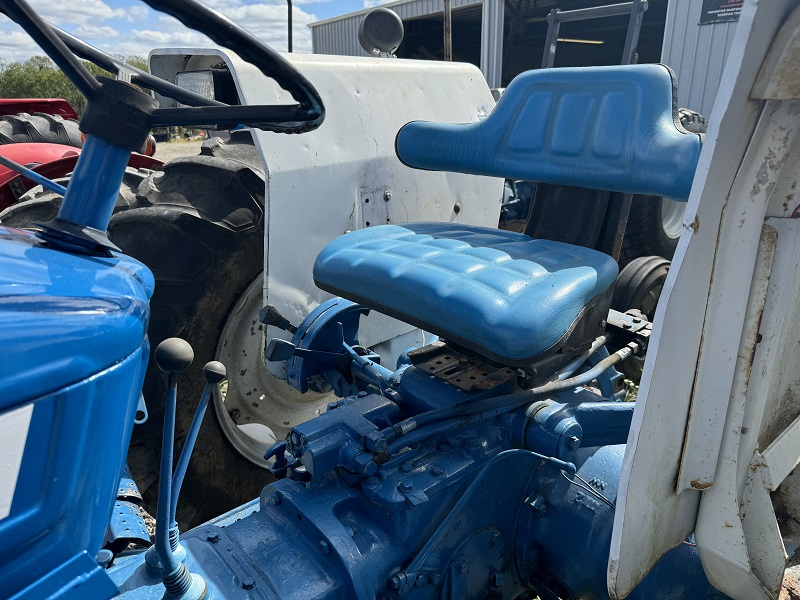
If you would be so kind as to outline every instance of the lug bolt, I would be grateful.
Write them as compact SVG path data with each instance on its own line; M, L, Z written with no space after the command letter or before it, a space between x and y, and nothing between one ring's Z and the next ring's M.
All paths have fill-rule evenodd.
M229 414L232 420L236 422L241 416L241 411L238 409L232 409Z
M250 576L246 576L245 578L241 580L241 587L246 590L253 590L256 586L256 581L254 577Z

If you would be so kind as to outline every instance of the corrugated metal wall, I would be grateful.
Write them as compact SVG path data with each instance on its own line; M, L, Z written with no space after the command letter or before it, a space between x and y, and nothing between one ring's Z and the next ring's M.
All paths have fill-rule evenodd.
M313 52L319 54L327 54L357 56L367 56L358 41L358 29L360 22L367 11L360 12L311 24ZM443 11L443 0L409 0L391 4L385 6L395 11L402 20L417 18ZM482 3L482 0L451 0L451 5L453 9Z
M661 61L668 65L677 73L678 81L679 105L699 112L707 117L710 115L722 75L724 64L731 46L736 25L735 22L698 26L702 0L670 0L667 8L666 27Z

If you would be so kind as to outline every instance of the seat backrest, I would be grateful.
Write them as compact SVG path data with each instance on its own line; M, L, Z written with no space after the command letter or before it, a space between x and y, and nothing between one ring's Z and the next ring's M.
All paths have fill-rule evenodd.
M397 156L408 166L421 169L469 173L635 194L664 196L679 200L688 198L701 147L701 137L682 129L677 115L675 75L666 65L649 64L600 67L547 69L525 72L512 81L489 116L481 122L462 125L414 121L403 127L396 137Z

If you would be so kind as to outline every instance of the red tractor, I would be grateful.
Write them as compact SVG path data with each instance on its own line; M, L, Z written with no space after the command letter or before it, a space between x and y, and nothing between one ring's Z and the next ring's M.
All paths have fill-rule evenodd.
M67 101L62 99L0 99L0 159L5 158L27 167L33 171L50 179L62 178L72 172L81 151L82 135L79 129L77 113ZM37 183L0 164L0 212L15 204ZM141 154L132 153L129 166L138 169L157 169L164 163L151 157L155 151L155 143L151 138Z

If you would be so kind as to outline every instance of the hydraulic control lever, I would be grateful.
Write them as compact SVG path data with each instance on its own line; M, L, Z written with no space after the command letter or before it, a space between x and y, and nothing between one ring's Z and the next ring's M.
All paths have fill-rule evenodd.
M194 358L194 353L189 343L179 338L170 338L159 344L154 354L155 363L169 377L166 397L158 496L155 544L147 551L146 562L151 569L160 570L166 590L165 598L179 598L189 600L202 598L208 590L205 581L198 575L190 573L184 563L185 551L180 545L178 525L175 518L178 499L181 487L212 391L226 376L225 366L215 360L204 365L203 374L206 383L190 427L174 473L172 472L177 391L177 376L189 368Z

